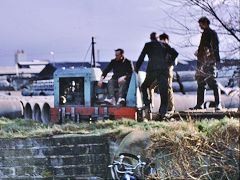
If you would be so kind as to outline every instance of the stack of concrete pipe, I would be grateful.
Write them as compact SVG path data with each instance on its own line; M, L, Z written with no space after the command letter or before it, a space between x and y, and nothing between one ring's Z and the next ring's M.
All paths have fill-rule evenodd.
M179 76L180 81L182 84L185 92L192 92L197 91L197 81L195 79L195 71L180 71L178 72L177 72ZM224 86L226 86L228 83L230 77L224 76L220 76L217 78L217 82ZM174 92L181 92L180 90L180 86L178 82L177 81L176 72L174 72L174 76L173 87ZM207 90L209 90L209 88L207 85Z
M27 119L32 119L37 122L45 123L49 123L51 120L50 114L50 110L54 105L54 96L30 96L12 95L8 95L0 95L0 117L2 116L13 119L15 118L19 118L23 117ZM185 110L192 106L196 103L196 97L197 83L194 77L195 71L179 71L178 73L185 92L191 92L183 96L182 92L181 94L175 94L175 98L177 110ZM239 106L239 98L237 93L236 95L232 96L223 97L222 99L224 107L230 108L232 107ZM180 88L179 84L176 80L176 74L174 71L174 79L173 86L174 92L180 92ZM228 81L228 77L221 76L223 77L218 78L218 82L220 82L224 87ZM183 103L178 109L178 102L182 102L183 98L185 102L183 108ZM213 98L212 94L210 97ZM207 97L206 95L206 99L208 99ZM186 103L189 102L190 104ZM154 98L157 99L159 98Z
M54 103L53 96L47 96L41 97L40 96L33 98L29 98L25 99L22 101L24 108L24 118L28 119L32 119L37 122L45 123L49 123L51 120L50 109L52 108Z
M45 97L37 96L30 97L16 96L9 96L5 95L7 96L0 96L0 117L6 117L11 119L20 118L32 119L37 122L45 123L49 123L51 120L50 112L50 108L52 108L54 103L54 99L53 96L43 96Z

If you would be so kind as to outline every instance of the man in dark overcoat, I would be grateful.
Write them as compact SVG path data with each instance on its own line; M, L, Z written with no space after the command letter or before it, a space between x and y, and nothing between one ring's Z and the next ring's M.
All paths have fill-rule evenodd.
M220 102L221 97L220 88L219 90L218 84L216 80L217 75L216 70L216 64L220 62L219 49L219 42L218 37L216 32L209 27L210 23L209 19L205 17L201 17L198 22L200 27L203 31L198 49L195 54L197 57L197 70L195 76L195 78L197 81L198 86L197 91L197 103L195 107L189 109L203 109L205 91L206 89L206 84L208 84L209 88L213 90L214 95L215 99L215 108L216 110L220 110L222 109L221 104L221 100Z
M161 42L157 40L158 36L155 32L154 32L150 34L150 39L151 41L146 43L140 55L136 64L135 70L137 73L140 67L141 67L142 63L144 60L145 55L147 55L149 59L146 72L146 77L142 85L141 84L141 88L143 95L143 101L145 105L146 108L150 109L150 106L151 100L149 99L147 90L151 85L156 78L157 80L159 85L159 89L161 101L161 103L159 111L160 117L161 119L165 117L168 107L168 82L169 70L168 66L169 62L167 60L166 56L168 53L172 55L174 60L177 57L178 53L166 43Z

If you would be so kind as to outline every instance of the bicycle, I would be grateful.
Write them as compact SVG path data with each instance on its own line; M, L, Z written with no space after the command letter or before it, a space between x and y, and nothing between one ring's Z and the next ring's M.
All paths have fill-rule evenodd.
M120 154L119 155L119 161L114 160L114 161L111 165L107 166L111 169L111 175L113 180L133 180L144 179L144 167L146 164L146 163L141 161L141 157L140 155L136 156L132 154L126 153L122 153ZM136 165L133 165L129 163L129 157L138 161Z

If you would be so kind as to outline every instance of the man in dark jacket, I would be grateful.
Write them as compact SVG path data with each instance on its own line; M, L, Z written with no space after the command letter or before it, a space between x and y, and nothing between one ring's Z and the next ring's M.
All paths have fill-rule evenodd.
M175 109L174 104L173 89L172 85L173 81L173 70L175 65L177 65L177 59L172 59L171 55L169 54L167 54L166 58L168 62L169 73L168 82L168 113L169 115L174 113ZM153 102L154 93L154 89L156 89L158 85L156 79L152 85L151 84L150 91L150 96L152 99L152 104L154 101ZM159 36L159 39L161 42L169 44L169 36L165 33L164 33Z
M196 53L195 54L197 57L197 70L195 76L198 85L197 92L197 103L195 107L189 109L203 109L204 97L206 86L205 88L206 84L213 90L215 99L215 108L216 110L220 110L222 109L220 99L221 94L216 79L216 63L220 62L219 51L218 43L219 44L217 33L209 27L210 22L208 18L204 17L201 17L198 22L200 27L203 31L200 42L200 44Z
M144 60L145 55L148 55L149 60L146 72L146 77L141 87L141 88L143 95L143 101L146 107L146 108L150 109L150 105L151 101L148 97L147 89L149 88L155 79L157 79L159 86L158 85L161 98L161 105L159 111L161 118L164 118L167 111L168 105L168 80L169 70L168 65L169 63L166 58L167 54L171 54L174 60L177 57L178 53L166 43L160 42L157 39L157 34L154 32L150 34L150 42L146 43L137 61L135 70L137 73L140 67L141 67L142 63Z
M131 77L131 75L133 71L133 67L132 62L125 58L124 55L124 50L122 49L119 49L115 50L115 56L116 58L112 60L104 70L101 78L99 82L98 81L98 86L101 87L102 85L103 80L110 71L113 70L113 75L111 79L109 80L108 85L108 98L105 99L105 102L111 105L115 105L116 103L115 93L114 91L117 86L118 88L118 99L117 104L125 104L125 100L127 92L128 84Z

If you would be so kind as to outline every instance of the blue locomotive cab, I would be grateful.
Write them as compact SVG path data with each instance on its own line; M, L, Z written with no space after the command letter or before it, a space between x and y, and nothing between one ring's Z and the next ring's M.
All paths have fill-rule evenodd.
M98 88L97 84L101 77L102 73L101 69L93 67L94 68L79 67L75 68L73 67L71 68L61 68L57 69L54 73L54 108L52 108L52 122L59 121L59 112L61 115L61 119L65 118L66 114L70 114L71 118L76 119L76 116L86 115L90 117L100 115L101 113L105 115L105 117L111 117L110 114L115 118L113 119L124 117L136 119L135 113L142 107L142 100L140 91L139 87L143 78L139 78L139 74L133 73L129 85L126 98L126 106L122 107L108 106L103 102L107 95L107 84L104 84L102 88Z

